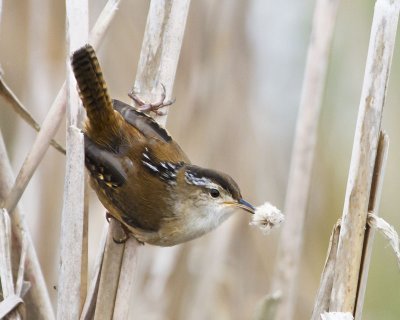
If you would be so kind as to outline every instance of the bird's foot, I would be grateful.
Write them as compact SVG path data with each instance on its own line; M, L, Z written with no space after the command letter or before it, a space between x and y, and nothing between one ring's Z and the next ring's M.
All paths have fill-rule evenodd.
M114 234L113 235L113 241L118 244L124 244L129 238L131 234L126 226L121 223L120 222L120 227L118 231Z
M114 235L113 233L113 239L114 243L119 244L123 244L131 237L135 238L139 244L144 245L144 242L139 240L138 238L133 235L125 225L121 223L119 223L120 227ZM107 222L110 222L111 219L116 219L108 212L106 212L106 218Z
M161 95L161 99L157 102L153 103L147 103L143 100L137 96L137 94L133 91L131 91L128 95L135 103L138 110L145 113L154 112L156 115L161 116L166 114L167 113L159 110L163 108L172 105L175 101L175 99L167 100L166 99L166 91L165 87L162 83L161 85L163 90Z
M113 229L115 231L113 234L113 241L118 244L122 244L126 242L128 239L130 234L128 229L121 223L117 220L108 212L106 212L106 219L109 224L111 219L114 219L119 222L118 223L120 227L121 228Z

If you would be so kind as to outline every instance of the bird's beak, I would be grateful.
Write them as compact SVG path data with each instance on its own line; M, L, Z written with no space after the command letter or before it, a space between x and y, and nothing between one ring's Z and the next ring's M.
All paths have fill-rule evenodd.
M246 211L251 212L249 213L254 214L255 212L255 207L251 205L251 204L246 201L242 199L240 199L236 205L238 207L245 210Z

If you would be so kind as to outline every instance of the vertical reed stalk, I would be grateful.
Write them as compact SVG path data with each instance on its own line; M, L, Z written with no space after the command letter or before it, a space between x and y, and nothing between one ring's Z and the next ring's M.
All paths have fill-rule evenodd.
M369 212L372 212L376 215L378 215L383 185L384 176L389 146L389 138L385 132L381 132L379 139L376 159L374 169L369 205ZM365 237L364 241L362 259L359 280L355 313L355 320L361 320L365 294L367 285L368 275L372 252L372 248L374 240L375 230L367 224L365 232Z
M331 237L327 260L321 278L320 286L318 292L311 320L319 320L324 312L328 312L330 304L335 270L340 230L341 219L335 226ZM374 169L369 205L370 211L377 215L379 208L380 198L383 184L383 180L388 151L389 141L388 137L385 133L381 132ZM362 258L361 271L359 277L356 312L355 313L355 319L361 319L362 312L370 262L375 231L367 225Z
M370 194L381 125L381 121L394 46L400 6L400 1L388 0L377 0L375 6L363 86L360 102L346 192L342 220L330 306L330 311L341 312L349 312L354 314L364 240L365 230L370 199Z
M66 0L66 8L67 68L67 131L66 148L67 152L63 210L61 218L61 232L60 267L58 284L57 319L78 319L81 311L81 288L84 260L84 256L87 256L87 249L84 254L83 239L88 230L84 230L84 212L85 202L84 198L85 192L84 150L83 135L80 129L82 120L80 100L76 88L76 82L70 64L70 55L80 47L87 43L88 33L88 1L76 0Z
M286 215L286 220L282 227L281 235L272 286L273 291L281 293L281 301L277 304L276 319L292 319L296 301L297 283L303 237L303 226L306 213L314 155L321 104L325 85L326 73L335 24L339 0L318 0L315 7L312 31L308 51L298 116L295 138L294 142L284 211Z

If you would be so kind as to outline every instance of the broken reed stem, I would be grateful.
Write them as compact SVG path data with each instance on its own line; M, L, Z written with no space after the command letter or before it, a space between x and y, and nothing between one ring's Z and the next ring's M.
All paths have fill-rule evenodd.
M3 209L0 209L0 270L1 290L4 300L11 296L15 295L14 283L12 270L11 255L11 223L10 218L7 211ZM7 319L12 320L20 320L21 318L17 310L13 310L7 315Z
M8 86L5 82L2 76L0 76L0 94L9 104L16 113L27 123L35 130L38 132L41 130L40 126L29 112L20 101L17 97ZM49 144L61 153L65 155L66 153L65 149L56 141L52 138Z
M389 138L387 134L382 131L379 138L377 153L374 170L368 211L378 215L383 185L385 171L389 146ZM355 308L355 320L361 320L364 301L367 284L369 268L370 264L375 233L375 230L367 224L365 234L361 264L361 269L359 278L356 307Z
M329 307L335 269L337 250L339 238L341 219L335 225L333 229L330 237L328 251L327 256L324 267L321 277L320 282L315 301L312 315L310 319L313 320L321 320L321 313L328 311Z
M295 136L284 211L286 215L286 220L282 228L272 286L273 292L280 292L281 300L277 306L275 319L292 319L296 300L298 269L300 264L301 250L303 238L303 226L306 213L310 181L315 148L321 103L325 85L326 73L336 18L339 0L318 0L315 7L312 30L308 52Z
M363 86L361 97L348 179L338 249L335 273L333 284L330 307L330 311L354 313L356 300L361 260L363 249L365 229L369 207L370 194L383 110L395 40L400 5L400 1L386 0L377 0L375 6Z
M328 255L322 275L320 285L316 299L314 308L311 320L319 320L322 313L329 310L330 301L332 290L337 252L340 230L341 219L339 220L334 227L329 244ZM377 154L374 167L374 171L369 205L370 211L378 213L381 194L386 163L388 151L389 141L388 136L383 132L381 132L379 141ZM363 250L362 262L357 299L356 315L355 319L361 319L362 310L366 287L370 260L372 251L372 247L375 230L366 224L366 232Z
M11 319L15 319L14 314L14 309L18 307L19 305L23 303L22 299L16 295L13 295L9 296L0 302L0 319L7 319L7 320ZM20 316L18 319L24 318Z
M33 174L43 157L48 148L50 142L56 133L65 114L66 102L66 86L65 82L62 86L48 112L42 125L41 131L38 134L32 147L24 161L16 179L15 183L6 199L4 206L11 215L15 208ZM120 0L109 0L104 8L92 30L88 41L93 45L95 49L99 46L114 16Z
M151 0L144 37L139 61L134 89L144 99L150 101L157 99L161 91L161 83L166 87L166 98L170 100L184 33L190 0L162 1ZM126 318L129 312L129 302L133 289L133 279L126 283L119 277L133 276L132 267L136 261L137 242L134 238L119 246L118 253L113 260L104 258L101 275L99 292L96 305L95 319L110 319L114 317ZM109 239L118 228L118 224L113 222L110 226ZM114 245L112 240L106 243L106 252L110 251ZM105 310L104 306L112 301L114 308ZM165 127L166 115L157 120ZM118 286L124 282L123 288ZM161 54L153 54L157 51ZM122 290L120 295L119 290Z
M14 243L14 249L19 252L23 251L25 240L27 244L25 271L25 279L34 285L30 288L28 296L29 301L29 306L33 306L33 310L29 310L29 314L32 319L38 319L51 320L55 318L52 306L44 279L28 226L24 213L21 209L17 207L12 216L12 231ZM2 136L0 131L0 200L3 200L6 195L10 192L12 185L15 180L7 154ZM13 261L14 265L17 261ZM24 298L26 301L27 297Z

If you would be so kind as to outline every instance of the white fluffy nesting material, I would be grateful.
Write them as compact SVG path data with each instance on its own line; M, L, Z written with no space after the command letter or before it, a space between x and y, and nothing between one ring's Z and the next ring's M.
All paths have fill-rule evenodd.
M284 216L281 211L271 204L266 202L258 207L256 207L254 215L250 225L256 226L260 228L264 235L267 235L270 231L272 229L280 225L284 220Z

